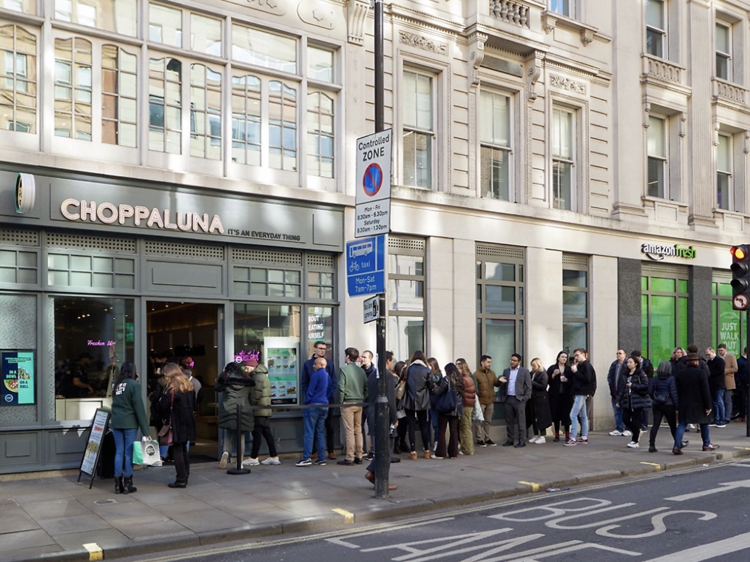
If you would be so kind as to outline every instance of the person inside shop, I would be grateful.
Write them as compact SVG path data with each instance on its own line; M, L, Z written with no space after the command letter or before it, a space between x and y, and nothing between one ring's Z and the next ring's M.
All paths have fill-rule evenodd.
M88 353L84 352L79 355L78 361L72 365L66 381L64 385L62 394L67 398L85 398L94 394L94 390L89 382L88 373L93 357Z

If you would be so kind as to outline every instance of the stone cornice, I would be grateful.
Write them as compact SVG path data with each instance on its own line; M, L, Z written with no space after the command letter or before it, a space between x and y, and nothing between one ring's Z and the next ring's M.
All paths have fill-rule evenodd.
M392 16L394 20L398 20L408 22L417 25L421 28L426 28L452 36L464 34L465 28L462 22L458 22L443 18L407 7L394 4L386 4L384 12Z
M568 73L584 77L588 79L595 76L605 79L608 77L611 78L611 74L602 72L599 68L581 62L563 58L551 53L547 53L546 58L548 68L555 69Z

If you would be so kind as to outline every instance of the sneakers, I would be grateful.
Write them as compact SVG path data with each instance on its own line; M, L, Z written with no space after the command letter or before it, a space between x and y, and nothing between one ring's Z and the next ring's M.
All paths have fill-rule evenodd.
M583 444L588 445L589 442L588 437L580 437L579 439L578 437L578 442Z
M577 440L573 438L571 438L563 445L567 447L576 446L577 444Z
M530 443L536 443L539 438L539 436L534 436L527 441Z
M544 444L546 443L546 439L545 436L539 436L534 443L537 444Z
M229 456L229 452L224 452L221 457L219 464L219 468L222 469L226 469L227 467L228 460Z
M649 453L653 453L658 452L655 446L654 445L650 445L648 451Z
M695 425L691 423L688 424L688 429L695 429Z
M716 424L716 426L714 427L721 428L725 428L726 426L726 425L723 421L722 423Z
M257 458L248 458L243 461L242 464L243 467L252 466L257 466L261 464Z
M306 458L308 459L300 459L295 465L295 466L300 467L305 467L310 466L313 464L311 458Z
M486 447L484 440L476 440L476 446L482 447Z
M279 465L282 463L281 462L278 457L268 457L259 464L266 465Z
M433 452L435 452L437 450L438 444L436 440L433 447Z
M630 430L626 429L622 432L622 436L626 436L627 437L632 436L632 432Z
M493 447L498 446L490 439L488 439L484 442L486 447L487 446Z
M314 465L319 466L326 466L326 460L324 459L316 459L318 460L314 461Z
M624 433L618 430L614 430L608 433L611 436L622 436L623 434Z
M632 441L627 444L627 447L632 448L639 448L639 443L635 441Z

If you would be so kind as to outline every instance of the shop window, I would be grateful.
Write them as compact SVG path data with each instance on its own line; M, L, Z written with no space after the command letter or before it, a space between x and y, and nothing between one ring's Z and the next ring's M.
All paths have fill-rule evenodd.
M149 41L156 42L176 47L182 47L182 13L180 10L157 4L152 3L149 8Z
M38 280L37 273L37 266L38 254L34 251L13 250L9 249L2 249L0 252L0 283L13 285L18 284L23 284L36 285Z
M687 277L661 277L655 274L642 277L642 346L651 361L656 365L661 361L670 359L674 347L679 346L686 347L688 343L688 284Z
M102 50L102 142L106 143L135 148L137 144L136 124L137 120L137 57L114 45L103 45Z
M425 350L425 290L426 286L425 263L425 248L424 241L391 237L389 241L388 256L388 289L387 293L388 349L392 351L398 360L407 360L415 350Z
M235 24L232 28L232 58L237 61L293 74L297 72L297 40L258 29Z
M216 160L221 159L221 140L222 136L221 125L221 74L202 64L191 64L191 131L190 152L191 156Z
M406 69L403 73L404 102L403 117L403 169L404 185L428 189L432 187L432 154L435 141L434 105L433 90L434 76Z
M584 256L565 256L563 258L563 348L569 355L577 348L589 349L588 343L589 325L589 286L588 259Z
M55 39L55 136L71 138L87 141L92 141L92 42L77 37L68 39Z
M0 7L13 11L23 13L35 15L36 13L36 8L37 0L0 0Z
M554 209L575 210L574 200L575 196L575 177L574 173L575 159L575 115L573 111L559 108L553 108L552 137L552 200Z
M730 284L731 275L715 272L712 287L712 344L715 349L721 342L727 345L727 352L739 357L747 344L747 319L746 314L734 309L732 303L732 288Z
M101 256L78 255L54 251L50 251L47 258L48 282L49 286L79 288L135 290L135 260L131 258L120 258Z
M308 298L313 299L334 300L334 273L311 271L308 274Z
M149 150L177 154L181 154L182 108L182 62L176 58L166 57L158 59L150 58L149 71Z
M35 134L37 130L36 126L37 86L37 58L36 51L37 41L35 36L18 25L7 25L0 28L0 88L0 129Z
M333 351L334 333L334 311L333 307L313 306L307 307L307 343L305 360L313 356L315 343L321 340L327 344L327 351L325 356L328 361L333 361L336 356Z
M327 94L320 92L314 92L308 95L308 118L307 123L308 145L307 174L328 178L334 178L334 99Z
M666 14L666 6L664 0L646 0L646 52L650 55L661 58L667 58L666 54L667 40L666 23L667 19Z
M55 9L54 16L57 20L76 23L78 24L134 37L137 35L137 0L55 0Z
M525 318L524 299L525 284L523 251L520 249L477 245L476 277L477 337L477 362L482 354L491 355L497 364L506 364L512 353L524 354L524 322Z
M54 314L54 359L55 371L56 421L91 420L97 407L111 407L111 384L123 362L134 360L134 303L132 299L63 297L51 297Z
M287 270L258 267L250 267L234 266L233 271L233 280L234 294L240 296L246 296L280 298L284 297L301 298L301 272L297 270Z
M511 152L511 100L510 96L483 90L480 96L480 111L478 117L480 121L480 136L481 150L480 161L481 191L482 197L493 198L511 202L510 172Z
M299 398L298 387L298 376L301 364L306 358L300 357L301 317L301 310L299 306L272 304L263 304L235 303L234 308L234 353L244 350L248 352L254 350L260 351L260 361L266 365L271 385L271 404L297 404Z

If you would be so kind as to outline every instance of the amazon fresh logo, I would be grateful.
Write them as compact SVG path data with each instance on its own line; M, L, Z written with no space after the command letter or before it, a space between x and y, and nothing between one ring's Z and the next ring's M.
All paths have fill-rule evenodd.
M683 247L678 244L672 246L668 246L656 244L642 244L641 252L645 254L651 259L657 261L665 260L665 257L673 257L685 259L696 259L696 251L693 246Z

